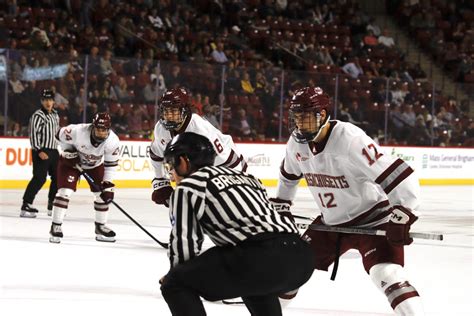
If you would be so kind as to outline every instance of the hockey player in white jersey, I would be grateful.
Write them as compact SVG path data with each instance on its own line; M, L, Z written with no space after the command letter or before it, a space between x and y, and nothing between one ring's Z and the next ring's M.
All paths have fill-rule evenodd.
M150 150L150 157L155 173L155 177L152 181L153 192L152 199L155 203L169 206L169 199L173 191L168 174L163 167L163 154L167 144L171 141L174 136L186 132L193 132L207 137L211 142L216 150L217 156L215 160L215 165L224 166L238 170L246 171L247 165L243 157L237 150L231 136L223 134L206 120L196 114L191 113L189 98L187 91L182 87L167 90L160 101L160 109L161 117L155 126L153 139Z
M89 174L96 184L100 185L101 192L90 186L95 198L94 204L95 214L95 232L97 241L115 242L115 232L106 226L108 215L108 204L114 199L114 186L113 181L120 154L119 139L115 133L110 130L111 120L108 113L102 112L95 115L92 124L74 124L61 128L58 132L56 137L59 142L61 155L59 160L57 180L58 184L58 191L53 203L53 215L50 233L50 242L57 243L63 238L62 225L72 193L76 191L77 183L80 177L80 171L75 167L78 163L82 169Z
M329 119L330 97L319 88L305 87L296 91L290 102L290 126L292 134L286 146L286 154L281 166L276 198L272 200L276 209L291 215L289 211L300 179L305 178L308 186L321 213L313 223L333 226L386 229L386 236L376 236L345 234L308 230L303 234L303 238L310 242L316 258L315 269L327 271L329 266L334 263L336 268L339 255L351 249L357 249L361 254L364 267L374 283L386 296L396 314L403 315L423 315L423 308L419 294L406 278L404 271L404 246L412 243L409 233L410 227L418 218L412 213L419 207L419 183L410 166L400 159L390 157L369 137L359 128L352 124ZM295 291L281 297L289 299L296 295Z

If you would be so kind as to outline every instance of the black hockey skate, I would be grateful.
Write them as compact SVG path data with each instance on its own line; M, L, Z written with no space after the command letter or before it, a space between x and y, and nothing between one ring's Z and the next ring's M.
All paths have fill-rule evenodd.
M38 210L34 208L29 204L27 203L23 203L21 209L20 213L20 217L29 218L36 218L38 213Z
M61 224L52 223L50 231L50 237L49 241L52 243L59 243L61 242L61 238L63 238L63 234L61 226Z
M115 232L103 224L102 224L95 222L95 227L96 239L97 241L106 242L115 242L115 236L116 236Z
M52 216L53 205L53 201L51 200L52 201L48 201L47 208L47 214L48 216Z

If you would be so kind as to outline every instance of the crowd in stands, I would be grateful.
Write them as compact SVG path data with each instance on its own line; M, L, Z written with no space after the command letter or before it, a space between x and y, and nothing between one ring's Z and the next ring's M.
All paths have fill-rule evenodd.
M474 57L474 3L471 1L429 1L425 0L415 1L395 1L392 5L399 24L407 29L411 34L415 34L417 40L422 48L432 54L434 61L440 65L458 81L473 84L474 86L474 69L473 65ZM470 93L474 93L474 88L470 88Z
M287 105L293 91L302 86L320 86L335 98L336 118L356 123L381 142L395 144L456 146L470 144L473 124L468 117L469 100L458 102L435 91L420 66L408 62L389 31L376 24L374 19L362 11L356 1L347 0L329 1L274 1L270 0L224 1L197 0L193 1L53 0L8 0L0 12L0 47L8 48L9 76L8 98L11 121L10 135L24 135L29 115L38 105L38 92L45 87L56 90L56 102L62 124L89 122L96 111L107 110L112 113L114 128L121 137L149 138L158 114L157 102L166 89L183 85L192 93L193 110L208 119L212 124L240 140L279 140L280 130L287 137ZM45 68L62 63L68 64L65 76L47 80L27 80L24 76L27 69ZM388 136L384 132L386 111L388 111Z

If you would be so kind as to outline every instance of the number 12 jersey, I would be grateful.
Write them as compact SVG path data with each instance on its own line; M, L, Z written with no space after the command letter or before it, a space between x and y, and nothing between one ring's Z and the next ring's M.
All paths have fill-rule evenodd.
M297 186L301 178L305 178L309 189L321 211L323 222L328 225L352 226L357 227L373 227L388 221L392 205L402 205L416 211L419 204L419 184L412 168L399 158L393 158L389 155L359 128L352 124L335 120L330 122L330 127L324 140L318 143L298 143L291 137L287 143L285 157L281 165L277 195L279 199L291 200L295 197Z

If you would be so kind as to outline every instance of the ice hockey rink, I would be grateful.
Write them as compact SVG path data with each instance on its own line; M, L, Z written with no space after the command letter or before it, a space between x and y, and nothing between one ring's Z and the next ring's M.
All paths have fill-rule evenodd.
M82 188L72 198L63 227L65 236L60 244L52 244L48 241L51 218L46 215L46 190L40 191L34 205L41 210L37 219L19 218L19 210L23 190L0 190L0 316L98 315L120 316L125 315L156 316L171 315L160 293L158 281L169 270L167 251L152 240L111 204L109 226L117 232L117 243L101 243L94 240L93 194ZM411 283L415 286L422 297L427 315L474 315L473 238L474 186L423 186L420 220L413 225L413 231L443 233L445 241L417 240L406 249L406 269ZM284 315L393 315L392 311L384 295L377 290L363 269L359 254L355 251L342 255L336 281L330 281L330 272L315 272L309 282L302 287L298 295L284 311ZM150 199L150 191L143 189L117 189L115 201L157 238L162 241L167 241L169 232L167 209L153 204ZM244 306L205 302L207 314L218 316L250 315ZM308 191L301 187L293 210L297 214L305 216L316 216L317 212ZM207 241L204 246L210 247L211 243ZM269 189L270 197L275 189Z

